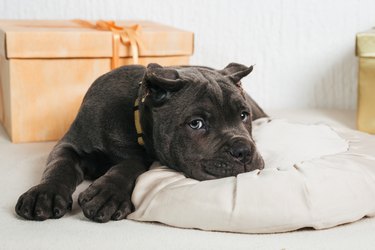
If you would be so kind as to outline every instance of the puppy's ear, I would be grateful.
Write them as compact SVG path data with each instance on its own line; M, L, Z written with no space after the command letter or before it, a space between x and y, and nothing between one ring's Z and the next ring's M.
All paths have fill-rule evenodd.
M236 84L244 77L251 73L253 69L253 66L248 67L244 65L236 63L229 63L223 70L219 70L220 73L232 81Z
M153 100L157 102L162 102L168 97L171 92L175 92L181 89L184 85L184 81L180 77L177 71L173 69L169 68L165 68L157 64L153 63L147 66L146 73L144 78L144 82L145 86L149 91L149 93Z

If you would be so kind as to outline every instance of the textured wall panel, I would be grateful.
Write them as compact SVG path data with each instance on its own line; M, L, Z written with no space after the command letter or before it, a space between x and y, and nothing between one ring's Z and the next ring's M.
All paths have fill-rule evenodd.
M196 35L196 49L191 63L206 65L220 68L232 61L256 65L254 73L244 81L245 88L266 108L318 107L352 109L356 108L357 60L354 55L355 33L375 26L375 0L329 0L325 1L311 0L266 0L262 1L248 0L187 0L183 1L171 0L68 0L64 1L50 0L0 0L0 18L29 19L66 19L75 18L98 19L150 19L194 31Z

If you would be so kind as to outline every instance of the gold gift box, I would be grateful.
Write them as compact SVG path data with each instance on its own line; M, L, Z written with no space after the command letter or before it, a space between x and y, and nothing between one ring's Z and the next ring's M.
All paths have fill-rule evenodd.
M357 119L357 126L359 130L366 132L375 134L375 29L373 29L368 31L359 33L357 34L356 43L356 53L359 58L359 73L358 96Z
M66 132L77 113L84 95L91 84L97 77L111 70L113 62L114 46L114 32L86 27L72 20L61 21L41 20L0 20L0 120L13 142L23 142L57 140ZM142 44L137 50L139 55L138 63L144 65L155 62L166 66L188 64L193 51L194 33L148 21L128 20L128 21L115 21L117 27L127 27L137 24L141 27L137 35ZM120 44L117 52L119 65L133 64L134 60L131 46Z

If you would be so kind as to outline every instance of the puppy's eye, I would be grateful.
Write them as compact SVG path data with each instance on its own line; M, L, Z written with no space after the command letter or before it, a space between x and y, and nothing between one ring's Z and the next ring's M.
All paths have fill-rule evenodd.
M194 120L193 120L188 124L192 129L197 130L202 129L204 127L204 123L202 119L196 119Z
M248 112L242 112L241 115L241 119L244 123L245 122L248 120L249 114Z

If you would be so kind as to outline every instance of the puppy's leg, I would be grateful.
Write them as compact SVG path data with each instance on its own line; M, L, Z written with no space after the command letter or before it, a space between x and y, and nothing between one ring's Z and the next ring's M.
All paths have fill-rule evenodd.
M29 220L44 220L50 218L61 218L72 206L72 199L71 197L77 185L82 182L84 176L81 168L80 167L80 158L78 154L70 144L64 143L58 143L50 154L47 161L47 167L43 174L43 176L40 184L33 187L21 196L18 201L15 208L18 215Z
M148 169L142 160L132 159L128 159L110 168L107 173L95 181L83 192L79 196L78 201L86 217L97 222L106 222L110 220L120 220L126 218L127 215L132 212L133 208L131 201L131 195L134 188L136 178Z

